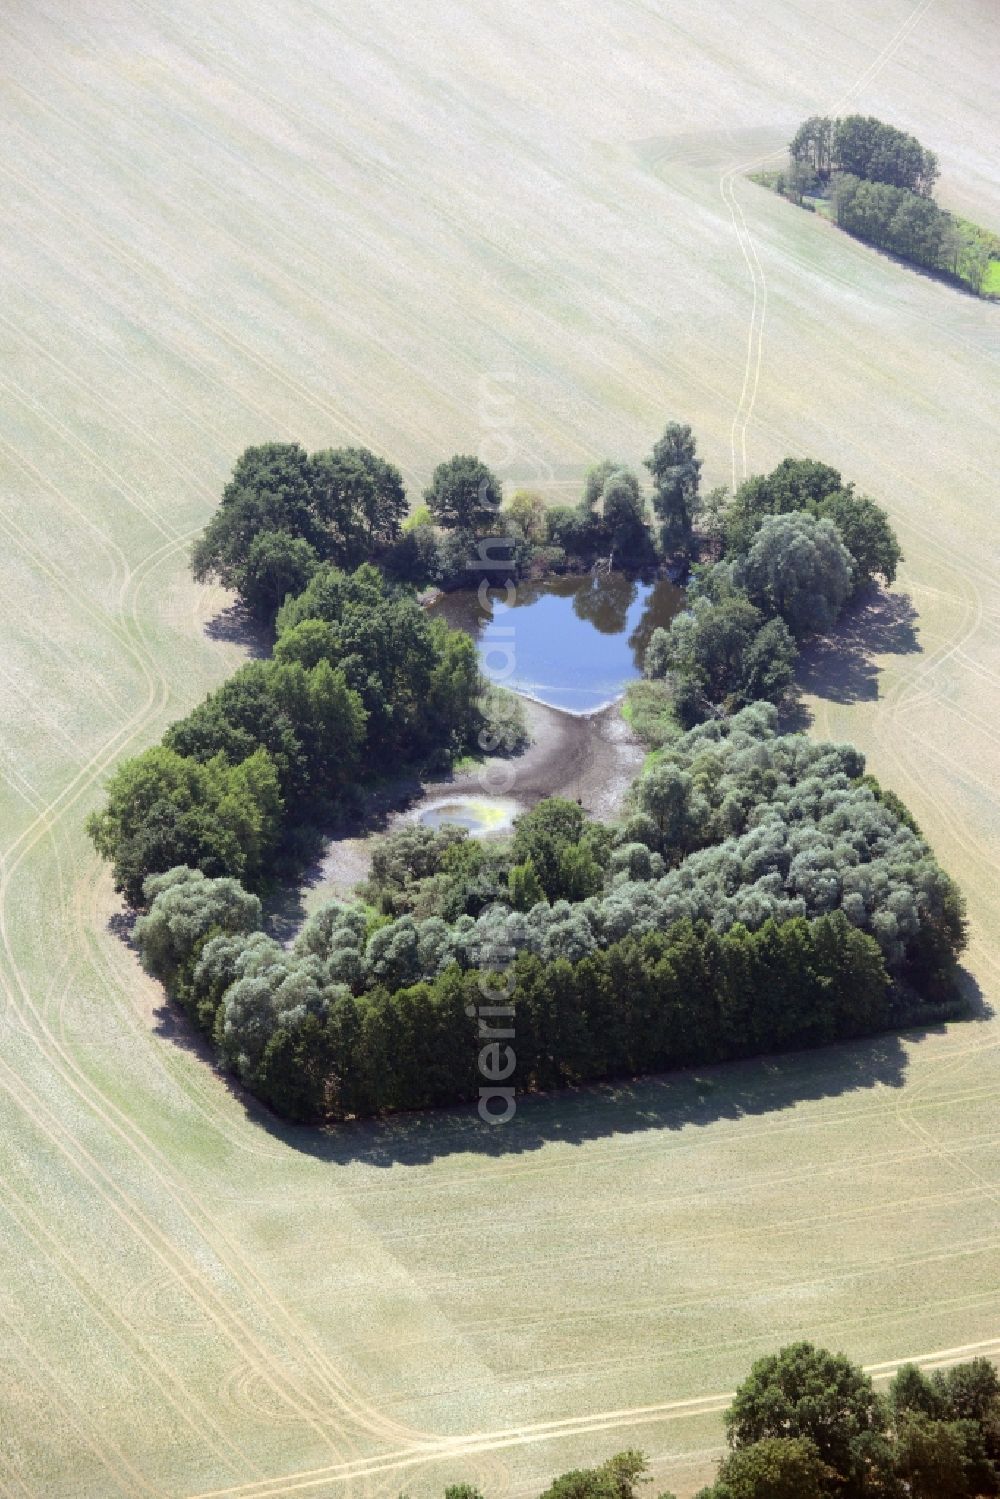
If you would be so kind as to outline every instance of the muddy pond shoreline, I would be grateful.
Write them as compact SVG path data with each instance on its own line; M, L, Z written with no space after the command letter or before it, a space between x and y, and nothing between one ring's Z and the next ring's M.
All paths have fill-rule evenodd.
M413 776L384 784L371 794L363 829L331 841L302 895L308 911L330 899L351 897L355 885L367 877L373 839L418 816L420 810L436 802L497 796L515 801L522 811L555 794L579 801L589 815L606 822L618 814L627 791L643 763L645 749L622 717L620 699L590 714L570 713L522 696L531 741L525 750L516 756L487 759L477 765L439 777L420 780Z

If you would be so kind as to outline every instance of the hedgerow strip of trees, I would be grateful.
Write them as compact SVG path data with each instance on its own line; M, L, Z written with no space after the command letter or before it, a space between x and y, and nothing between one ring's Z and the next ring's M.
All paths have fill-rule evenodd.
M720 1462L716 1481L694 1499L904 1499L987 1499L1000 1493L1000 1378L992 1362L982 1357L927 1374L914 1364L901 1366L884 1394L876 1390L870 1376L844 1356L801 1341L756 1361L725 1415L728 1453ZM638 1499L639 1485L649 1483L646 1455L630 1448L595 1467L570 1471L553 1480L540 1499ZM484 1499L471 1485L461 1484L445 1489L445 1499ZM664 1491L657 1499L674 1499Z
M949 273L978 294L983 290L991 262L1000 259L1000 236L938 208L932 197L939 170L937 158L911 135L870 116L854 115L839 119L814 116L802 123L790 145L790 171L766 176L780 192L801 204L808 197L832 197L837 224L852 235L922 267Z
M888 975L878 945L838 912L813 920L768 921L754 933L738 925L723 934L686 921L596 950L578 962L524 954L516 959L504 988L516 1042L516 1089L523 1092L819 1044L885 1029L892 1013ZM322 958L288 954L260 933L247 939L217 933L188 953L170 975L158 969L174 996L213 1034L222 1062L278 1113L299 1121L335 1120L441 1106L476 1098L483 1082L479 1059L484 1044L474 1017L482 1000L484 972L452 964L435 979L392 991L379 984L356 995L343 983L330 983Z
M197 580L216 579L235 593L244 611L266 631L272 631L285 600L301 595L316 576L332 568L350 574L364 562L376 562L387 581L449 589L478 584L482 577L480 541L491 538L490 561L502 562L509 577L539 576L551 571L589 569L595 561L636 572L667 558L686 558L693 548L701 464L690 427L671 421L644 463L652 478L652 500L647 500L638 473L620 460L604 459L589 470L577 505L547 506L536 492L519 489L505 506L500 479L474 455L456 455L436 467L419 506L410 514L402 475L394 465L363 448L345 448L308 454L298 443L270 443L247 448L238 461L218 508L192 550L192 568Z

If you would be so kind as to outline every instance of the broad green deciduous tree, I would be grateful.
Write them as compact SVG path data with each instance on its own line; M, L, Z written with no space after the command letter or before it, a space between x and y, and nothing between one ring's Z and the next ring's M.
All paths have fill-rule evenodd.
M837 1481L837 1474L824 1463L814 1442L804 1437L770 1437L742 1448L723 1460L715 1486L707 1492L705 1499L825 1499Z
M192 549L192 567L196 580L214 577L237 593L245 607L261 622L270 626L286 595L299 593L321 561L355 566L363 557L389 545L398 537L407 502L401 476L394 466L365 448L326 450L310 455L297 443L270 443L247 448L237 462L219 506Z
M210 875L232 874L253 885L274 848L280 831L281 798L275 764L262 748L235 766L219 754L204 763L185 758L165 746L157 746L120 765L108 784L105 808L89 817L87 827L98 852L113 863L115 886L133 906L141 904L146 876L189 864Z
M831 628L853 587L853 563L832 521L800 512L766 517L752 542L745 564L746 587L751 600L771 615L778 614L795 636Z
M425 502L438 524L448 529L460 529L480 534L498 519L502 500L502 490L500 482L487 466L473 455L456 455L436 467L424 496Z
M877 1484L891 1475L892 1460L886 1439L888 1420L885 1404L875 1391L870 1378L846 1358L802 1341L757 1361L738 1390L725 1420L730 1446L737 1451L767 1439L802 1438L814 1444L822 1461L838 1476L836 1486L825 1489L846 1499L865 1499L885 1492Z
M895 581L898 565L902 558L901 548L884 510L868 497L857 495L850 485L826 495L815 507L816 516L831 520L851 558L853 570L853 586L855 591L878 577L887 586Z

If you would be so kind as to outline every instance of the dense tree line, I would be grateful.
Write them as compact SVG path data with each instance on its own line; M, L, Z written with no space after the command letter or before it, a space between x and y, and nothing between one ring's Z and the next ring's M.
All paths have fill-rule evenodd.
M708 539L720 556L717 562L696 568L688 596L689 608L674 619L669 629L655 630L645 654L646 675L671 680L677 717L685 727L718 713L730 713L758 699L780 704L794 676L798 640L811 633L826 631L835 623L844 604L876 579L891 585L902 553L885 511L843 481L839 471L814 460L788 458L770 474L748 478L731 498L716 495Z
M689 427L670 422L645 463L653 479L652 514L636 472L621 462L604 459L588 472L578 504L550 507L533 491L517 491L505 506L500 479L476 456L459 454L439 464L412 515L399 469L365 448L345 448L308 454L298 443L270 443L247 448L238 461L218 508L192 550L192 569L197 580L216 578L235 593L248 614L269 630L286 599L299 596L318 573L331 566L350 572L365 562L376 562L385 575L399 582L455 588L480 582L484 556L493 564L496 580L591 566L598 560L635 571L650 567L661 557L687 556L691 547L701 468Z
M850 746L815 743L800 735L774 735L772 714L760 704L729 720L707 723L674 742L636 784L630 814L614 828L589 822L576 804L552 798L518 820L515 838L506 846L410 828L386 840L374 863L367 898L391 920L352 959L355 973L370 970L372 951L379 952L380 974L401 982L432 977L452 960L464 967L488 966L490 950L532 951L545 958L580 958L627 935L666 930L675 920L708 921L718 930L843 910L853 924L876 938L892 976L944 997L954 960L964 941L961 900L899 804L864 776L864 759Z
M925 268L944 271L966 283L975 293L981 292L992 261L1000 259L1000 237L974 224L956 218L927 198L907 191L842 173L834 183L833 201L837 224L853 235Z
M924 1003L953 1004L955 961L965 939L961 900L914 827L864 775L863 759L854 749L774 734L773 716L760 703L730 720L703 725L678 741L637 783L630 812L616 828L589 822L576 803L551 798L520 818L509 843L482 843L455 829L405 828L377 847L364 905L333 902L315 915L287 950L261 932L259 908L237 884L180 868L147 883L148 910L134 933L143 960L215 1040L223 1063L278 1111L305 1120L441 1105L474 1096L479 1085L476 1001L486 974L507 972L517 1041L517 1089L526 1090L823 1042L878 1030Z
M280 613L273 659L247 664L187 716L169 728L162 744L120 764L109 782L105 806L87 824L97 849L113 863L116 886L133 905L141 903L145 877L184 863L213 876L235 875L257 889L294 842L294 833L328 817L342 795L363 775L435 752L458 753L481 728L480 678L474 645L467 635L429 617L411 597L391 587L374 567L365 564L351 575L322 563L301 595L287 601Z
M150 910L137 924L136 939L145 962L215 1040L223 1064L280 1114L299 1120L341 1119L449 1104L477 1097L482 1081L479 1059L484 1044L476 1016L491 967L464 970L454 961L434 978L391 988L400 971L400 928L382 945L373 933L366 958L369 976L386 979L356 993L345 980L357 955L351 923L365 923L356 907L306 931L293 951L262 934L222 931L217 883L176 870L157 886ZM763 1050L812 1045L884 1029L890 1012L888 976L877 944L836 913L813 920L768 921L754 933L739 925L722 934L701 923L678 921L665 931L627 937L575 961L524 952L514 958L502 992L517 1050L512 1085L526 1091L754 1054ZM481 955L506 966L511 954L502 946L488 946ZM233 926L246 921L245 895L226 923ZM436 934L425 925L418 943L430 947ZM417 949L413 966L429 960Z
M503 506L498 480L474 457L456 457L438 468L425 495L425 507L413 516L383 561L393 576L450 588L478 582L481 575L470 564L480 558L483 541L493 542L492 559L505 558L510 577L520 577L601 564L638 572L664 559L687 559L693 551L695 522L700 508L699 489L701 464L690 427L671 421L645 461L653 486L650 504L633 469L613 459L603 459L588 470L578 503L546 507L540 494L521 489ZM508 548L506 554L497 549L501 538Z
M870 182L848 173L843 173L837 177L833 197L837 225L856 237L920 265L930 268L951 269L958 254L958 239L951 216L928 198L879 182Z
M728 1451L711 1486L701 1490L695 1499L907 1499L987 1499L1000 1493L1000 1377L989 1359L979 1358L927 1374L913 1364L901 1366L884 1395L876 1390L870 1377L844 1356L801 1342L756 1361L725 1415ZM637 1499L638 1485L648 1481L648 1461L642 1452L627 1449L593 1468L572 1470L553 1480L540 1499ZM470 1484L447 1487L444 1499L484 1499ZM664 1491L657 1499L674 1499Z

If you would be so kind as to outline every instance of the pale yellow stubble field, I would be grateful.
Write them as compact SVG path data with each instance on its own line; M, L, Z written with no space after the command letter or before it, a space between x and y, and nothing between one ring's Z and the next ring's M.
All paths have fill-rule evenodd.
M792 1337L813 1336L871 1364L1000 1338L997 1298L996 1027L987 1023L528 1107L501 1137L461 1113L316 1140L262 1126L175 1035L157 994L105 926L114 897L80 830L111 765L149 743L241 659L239 648L204 631L225 600L186 577L185 554L243 444L268 438L367 443L399 461L415 493L441 456L478 447L516 481L572 497L585 464L607 453L638 462L668 416L695 424L712 484L802 452L836 463L891 507L908 555L902 581L918 611L918 650L884 659L877 700L815 702L817 728L862 743L876 772L904 795L970 899L973 971L988 1001L997 999L997 519L998 310L903 270L749 184L740 174L816 108L862 108L914 130L942 155L942 198L1000 230L1000 192L993 163L998 47L989 3L894 3L576 4L138 4L31 0L0 16L4 205L0 442L3 599L0 1107L1 1489L44 1496L429 1494L462 1477L495 1494L536 1494L551 1473L635 1444L653 1454L659 1479L685 1493L708 1471L721 1436L717 1410L753 1355Z

